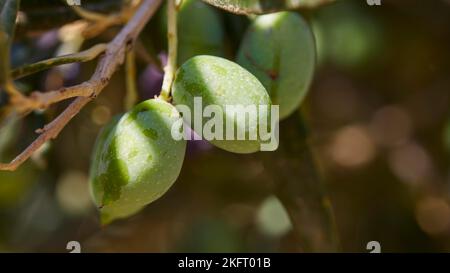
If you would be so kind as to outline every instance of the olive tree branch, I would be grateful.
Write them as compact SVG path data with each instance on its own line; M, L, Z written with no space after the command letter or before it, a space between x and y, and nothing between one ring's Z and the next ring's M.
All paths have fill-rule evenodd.
M46 108L52 104L71 98L81 96L91 96L88 92L87 84L67 88L65 87L56 90L43 93L38 91L33 92L29 98L25 96L15 87L14 82L11 80L5 84L5 88L10 95L13 108L23 116L34 110ZM73 9L80 17L89 22L83 27L82 34L85 38L91 38L96 36L101 33L110 26L123 24L128 21L135 12L141 0L133 1L130 6L126 6L121 12L109 15L105 15L87 10L74 6ZM82 52L57 57L21 67L13 71L10 78L15 79L29 75L54 66L77 62L86 62L92 60L105 51L106 44L100 44Z
M106 87L117 68L123 64L126 54L146 24L161 4L162 0L145 0L139 7L134 15L128 23L124 26L120 32L106 47L105 53L100 60L98 65L93 75L89 81L73 87L72 90L82 90L82 93L91 95L76 98L60 115L42 129L36 131L41 134L37 139L28 146L24 151L8 164L0 164L0 170L7 170L12 171L16 169L32 155L37 150L45 143L50 140L56 138L61 131L72 118L88 103L92 100Z
M165 73L163 81L162 89L160 95L161 98L167 101L170 100L170 94L173 81L177 65L177 49L178 45L177 30L177 10L180 3L177 4L176 0L168 0L168 31L167 35L168 41L168 59L166 67L164 69Z
M86 82L79 85L68 87L63 87L57 90L45 92L34 91L29 97L25 97L19 101L13 101L13 105L17 106L19 112L26 113L38 109L44 109L53 104L70 98L81 96L91 96L92 94L89 83ZM12 72L13 78L19 78L46 69L59 65L78 62L86 62L92 60L101 54L106 51L107 45L105 44L99 44L89 49L78 53L61 56L46 60L22 67L17 69Z
M134 13L139 5L140 0L131 3L131 5L125 7L118 13L107 15L83 9L82 7L72 6L72 9L82 18L90 23L82 32L83 37L87 39L92 38L98 35L103 32L108 28L116 25L120 25L128 21Z
M104 52L106 48L106 44L98 44L86 50L77 53L60 56L41 61L31 64L25 65L21 67L14 69L11 73L11 77L14 79L18 79L53 67L56 66L72 63L82 62L86 62L90 61L94 59Z
M98 22L96 21L102 21L107 20L108 16L103 14L87 10L81 7L77 6L70 6L75 13L82 18L86 20Z

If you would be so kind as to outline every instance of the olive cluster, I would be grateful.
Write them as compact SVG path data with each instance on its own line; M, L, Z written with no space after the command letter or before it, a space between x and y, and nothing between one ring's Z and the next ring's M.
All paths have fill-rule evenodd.
M202 39L192 40L182 37L183 33L193 32L191 24L179 24L181 59L188 59L180 67L176 73L171 92L172 98L170 103L160 98L150 99L139 104L123 115L112 120L103 130L99 136L93 154L90 176L91 192L101 213L102 224L106 224L116 219L130 216L160 197L173 185L179 175L185 155L186 139L175 140L171 134L173 127L183 119L191 119L178 113L176 105L184 105L190 108L194 108L194 98L198 97L202 98L203 106L216 105L223 107L227 105L279 105L281 120L295 111L305 96L313 76L315 63L315 45L313 35L308 25L301 16L293 12L280 12L256 17L244 37L235 62L219 57L201 54L213 54L209 51L220 52L220 48L213 48L217 41L221 41L221 33L213 43L206 39L208 28L198 23L197 36ZM256 140L211 140L212 144L222 149L237 153L252 153L260 150L261 139L259 135ZM191 5L202 5L195 9L195 22L204 15L216 23L214 9L199 1L184 1L180 14L180 21L190 14L185 11L194 10ZM245 119L237 119L232 121L236 127L245 126ZM270 119L270 113L264 113L263 120ZM224 114L224 127L230 117Z

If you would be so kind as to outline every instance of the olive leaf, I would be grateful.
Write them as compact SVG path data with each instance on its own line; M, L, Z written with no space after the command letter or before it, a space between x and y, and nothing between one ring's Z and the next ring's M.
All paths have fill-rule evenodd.
M3 85L8 79L10 71L9 56L10 47L14 32L17 13L20 5L20 0L0 0L0 85Z
M210 4L236 14L262 14L285 10L301 8L312 8L324 4L330 3L336 0L202 0Z

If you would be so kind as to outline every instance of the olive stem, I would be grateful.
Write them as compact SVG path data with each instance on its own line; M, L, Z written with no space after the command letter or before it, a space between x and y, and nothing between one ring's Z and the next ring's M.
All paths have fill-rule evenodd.
M138 99L138 93L136 83L136 64L135 51L131 50L127 53L126 58L125 69L126 85L126 89L125 104L124 106L126 110L128 110L132 108L136 103Z
M171 96L171 90L177 65L177 50L178 46L177 27L177 5L176 0L168 0L168 30L167 34L168 42L168 59L167 64L164 69L165 73L163 81L162 89L160 95L161 98L166 101L169 101Z

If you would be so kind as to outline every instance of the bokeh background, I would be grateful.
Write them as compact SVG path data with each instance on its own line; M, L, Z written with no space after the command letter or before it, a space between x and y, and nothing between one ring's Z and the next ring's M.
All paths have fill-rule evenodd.
M368 252L365 247L369 241L379 241L383 252L450 252L450 0L382 0L382 6L369 6L364 0L341 0L336 3L314 10L299 11L308 19L316 37L318 56L316 76L308 96L298 113L281 124L282 148L273 154L237 155L218 150L205 142L190 142L181 175L168 193L135 216L100 228L97 213L88 193L89 164L92 148L99 130L113 116L124 111L125 82L124 68L117 72L108 87L65 128L57 139L46 145L15 173L0 172L0 252L68 252L65 245L70 241L80 241L83 252L277 252L320 251ZM12 53L13 67L54 56L75 51L101 41L109 41L119 28L113 28L94 40L82 41L75 23L60 28L45 24L45 31L33 23L33 32L19 27ZM165 43L160 13L151 20L142 36L137 51L139 100L154 97L161 85ZM68 103L63 103L42 113L33 113L23 119L13 118L3 121L0 131L0 160L11 160L36 137L34 131L56 116ZM49 90L87 80L95 67L95 62L55 68L18 81L22 90ZM232 59L249 22L247 17L228 14L216 9L222 31L219 41L223 46L217 54ZM339 248L329 247L339 242Z

